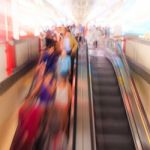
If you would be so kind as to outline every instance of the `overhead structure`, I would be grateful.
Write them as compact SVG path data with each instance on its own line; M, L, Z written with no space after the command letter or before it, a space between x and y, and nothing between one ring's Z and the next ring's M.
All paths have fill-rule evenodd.
M149 12L150 8L150 1L146 0L140 1L142 0L107 0L8 0L4 2L6 4L11 2L11 9L6 9L5 11L11 15L14 23L14 30L17 30L18 26L22 26L27 29L28 28L33 28L38 31L40 27L48 28L54 25L55 26L74 24L94 25L107 26L111 27L114 31L117 28L121 28L123 33L135 33L139 34L147 32L150 30L150 16ZM0 6L0 14L4 13L4 7L6 8L3 1Z

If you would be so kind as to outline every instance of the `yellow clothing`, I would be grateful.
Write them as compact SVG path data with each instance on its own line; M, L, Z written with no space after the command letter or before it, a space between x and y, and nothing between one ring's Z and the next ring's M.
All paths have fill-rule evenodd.
M78 47L78 44L76 40L73 36L74 35L70 34L70 39L71 53L73 55L75 55L76 52Z

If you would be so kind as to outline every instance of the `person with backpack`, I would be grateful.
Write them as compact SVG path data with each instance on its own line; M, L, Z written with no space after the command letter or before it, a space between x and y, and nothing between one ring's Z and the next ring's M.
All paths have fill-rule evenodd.
M54 104L58 107L59 107L60 110L62 115L63 121L63 129L66 130L67 128L68 123L69 109L70 108L72 95L71 86L70 82L68 81L68 77L66 73L67 72L61 72L61 74L57 82L57 84L55 98Z
M54 102L54 97L56 89L56 80L54 76L54 73L52 72L47 72L44 76L43 78L39 78L37 82L36 80L36 82L33 89L30 94L26 99L26 101L30 101L31 100L35 97L39 97L38 99L40 104L46 107L48 105Z
M49 71L51 72L55 72L56 70L56 66L58 58L58 55L55 50L56 50L56 41L52 40L51 41L47 47L47 49L43 55L40 59L39 63L36 69L36 72L38 72L40 68L39 66L41 63L45 63L46 64L45 73Z
M44 80L41 86L39 94L40 103L42 103L42 104L47 106L48 105L54 102L54 97L56 89L56 80L54 76L54 73L52 72L48 72L45 76Z
M64 27L63 30L63 36L62 43L62 47L66 52L67 55L70 56L71 60L71 65L70 80L69 78L70 82L71 83L72 83L73 75L74 63L74 59L75 59L78 46L78 43L75 38L71 33L69 29Z
M61 74L66 74L64 75L68 77L70 75L71 67L71 60L70 56L67 55L65 50L62 50L61 54L58 59L57 66L57 77L59 78Z

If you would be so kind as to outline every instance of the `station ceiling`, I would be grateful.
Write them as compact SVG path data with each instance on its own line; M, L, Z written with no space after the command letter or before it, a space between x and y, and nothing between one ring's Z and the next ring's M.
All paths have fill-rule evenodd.
M116 27L120 26L127 31L132 30L139 28L143 30L143 27L150 31L150 12L149 14L150 6L150 0L12 0L12 8L11 12L13 17L15 21L26 26L36 26L37 28L41 26L46 26L68 24L76 23L77 24L81 23L84 24L90 24L106 26ZM3 7L1 4L0 8Z

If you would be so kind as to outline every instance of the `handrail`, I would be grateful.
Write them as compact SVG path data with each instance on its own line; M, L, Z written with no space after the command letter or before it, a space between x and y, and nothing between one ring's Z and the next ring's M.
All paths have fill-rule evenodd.
M140 64L139 64L136 62L135 62L132 60L127 56L124 57L126 58L129 65L131 69L139 75L149 84L150 84L150 70L149 70ZM112 38L108 40L108 47L112 49L122 57L122 54L124 54L122 49L121 42L122 44L122 40L120 39L117 40Z
M78 51L77 49L76 61L76 65L75 80L75 89L74 93L75 91L74 100L74 117L73 124L74 122L73 133L73 145L72 150L75 150L76 148L76 132L77 118L77 91L78 81L77 83L78 79L78 75L77 77L78 73Z
M150 131L150 127L147 116L146 115L145 111L143 106L139 95L136 89L135 88L136 88L135 85L133 81L133 79L129 72L131 72L128 70L130 70L127 62L126 57L123 52L122 54L121 52L121 57L124 62L125 68L128 75L128 78L130 78L130 80L134 88L136 94L137 96L138 101L140 104L141 109L143 114L146 121L146 123L149 129L149 133ZM121 49L120 45L118 44L117 44L120 49ZM140 68L141 70L143 69L141 68ZM149 82L148 80L147 82Z
M126 63L128 62L131 69L133 70L139 75L146 81L150 84L150 70L149 70L143 66L139 64L136 62L136 63L127 56L124 56L126 55L122 52L122 48L120 44L120 43L117 42L116 44L116 48L118 52L119 50L119 53L123 59L124 61L125 59Z
M90 103L89 102L90 106L89 105L90 109L90 113L91 125L91 136L92 146L92 150L96 150L96 141L95 126L94 111L93 97L92 86L91 72L90 59L89 61L88 47L87 48L86 56L87 54L86 58L87 56L87 61L88 75L88 85L89 89Z
M77 87L78 75L77 77L78 71L78 50L77 52L76 59L76 63L74 65L74 72L73 76L72 89L72 93L73 93L71 106L70 119L70 126L69 135L68 148L66 149L71 150L75 150L76 148L76 132L77 116Z
M137 37L133 36L133 37L126 36L126 39L131 40L133 40L143 44L150 45L150 41L148 40Z
M125 81L123 79L123 74L121 70L118 66L119 66L118 62L115 57L116 56L111 56L107 55L107 57L111 62L114 68L115 72L117 76L119 86L122 96L124 103L124 105L127 111L126 110L128 120L129 120L130 127L132 128L131 132L133 137L134 142L137 150L142 150L141 142L139 138L139 136L137 130L137 129L133 115L133 114L130 102L129 103L129 99L128 92L124 83Z
M138 62L134 63L136 62L132 60L127 56L126 55L127 61L130 67L133 71L139 75L141 76L139 77L142 77L149 85L150 83L150 70L147 69L143 66L137 63Z
M123 66L125 70L125 72L127 76L125 78L127 79L128 83L128 87L125 87L125 89L127 89L126 93L128 97L130 100L130 106L134 112L133 116L136 123L137 129L137 130L139 134L143 149L145 149L150 146L147 145L150 145L150 139L149 132L150 134L149 123L147 121L145 113L142 111L145 109L142 109L141 100L139 98L138 93L136 93L136 92L133 81L131 77L129 68L124 54L121 49L121 46L118 46L116 45L117 46L117 52L116 50L115 52L121 59L124 66ZM144 139L143 135L144 133L146 140L145 138L146 142L142 140ZM138 114L134 114L136 113L138 112ZM122 76L124 76L123 74Z
M142 122L147 136L149 143L150 141L150 137L149 132L150 134L150 128L149 124L148 119L147 117L144 109L139 95L135 89L134 86L135 88L135 86L132 79L130 74L129 71L128 63L127 62L124 54L122 53L121 57L122 56L123 63L124 61L124 66L128 76L128 78L132 86L131 91L132 89L133 96L134 96L136 100L135 100L140 114L141 118L143 122Z

